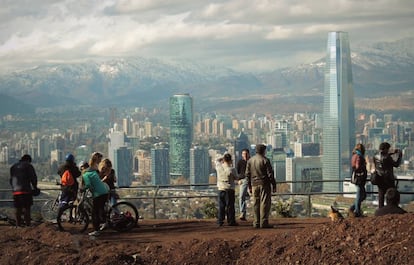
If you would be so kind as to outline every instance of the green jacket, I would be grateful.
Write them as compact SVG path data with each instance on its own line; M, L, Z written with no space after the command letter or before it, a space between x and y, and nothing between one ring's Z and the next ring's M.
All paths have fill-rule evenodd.
M83 177L84 184L84 188L88 189L91 191L94 198L106 194L108 194L109 190L109 186L101 180L99 175L96 170L89 170L85 172L84 173L82 177Z

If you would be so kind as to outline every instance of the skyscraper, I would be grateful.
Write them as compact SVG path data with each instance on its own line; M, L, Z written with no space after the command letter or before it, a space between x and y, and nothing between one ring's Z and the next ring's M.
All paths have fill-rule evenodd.
M207 184L209 180L209 176L211 171L211 157L210 157L207 149L200 146L196 146L190 149L190 184ZM196 186L191 189L199 189L208 188L208 186Z
M354 96L351 63L351 53L349 43L348 34L344 32L330 32L328 35L326 65L325 70L323 121L323 149L322 166L323 180L342 180L350 176L350 160L355 142L355 125L354 102ZM332 182L324 182L322 191L329 192L343 191L342 183Z
M152 147L151 152L151 167L152 171L151 176L151 181L152 185L165 185L169 184L169 159L168 155L169 151L167 147L162 144L155 144L153 149Z
M178 94L171 97L169 102L170 108L170 138L169 149L170 171L171 181L183 176L188 182L190 174L190 152L193 136L193 102L192 97L188 94Z

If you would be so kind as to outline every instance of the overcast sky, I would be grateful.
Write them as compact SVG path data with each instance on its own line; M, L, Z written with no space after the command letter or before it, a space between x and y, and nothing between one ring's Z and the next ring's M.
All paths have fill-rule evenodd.
M249 71L266 70L312 62L322 57L329 31L348 31L352 47L358 45L386 41L391 41L414 36L414 1L410 0L233 0L225 1L167 0L0 0L0 70L17 67L21 69L48 62L74 62L85 59L125 57L133 56L191 60L198 63L229 67L236 70Z

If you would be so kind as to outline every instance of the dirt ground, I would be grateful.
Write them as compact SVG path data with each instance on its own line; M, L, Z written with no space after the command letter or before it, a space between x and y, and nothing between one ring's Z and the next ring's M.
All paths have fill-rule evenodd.
M377 264L414 264L414 213L402 215L391 215L382 217L346 218L335 223L326 218L285 218L270 220L275 228L265 229L254 229L250 221L240 222L240 226L234 227L226 226L218 227L213 220L140 220L139 226L127 234L106 230L98 237L91 237L86 234L73 234L58 231L55 225L48 223L41 223L28 228L14 228L7 224L0 224L0 243L1 249L0 264L99 264L181 264L239 264Z

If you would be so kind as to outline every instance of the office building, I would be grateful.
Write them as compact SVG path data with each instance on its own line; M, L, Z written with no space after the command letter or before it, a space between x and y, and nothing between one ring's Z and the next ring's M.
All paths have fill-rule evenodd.
M321 156L309 156L307 157L286 157L286 181L292 181L297 183L289 183L291 193L292 192L322 192L322 186L321 182L312 182L315 181L322 181L321 162ZM305 182L296 182L298 181L307 181Z
M132 152L131 148L128 148L125 146L114 149L114 153L113 166L117 179L117 185L120 187L129 187L132 183L133 176L132 167L132 163L133 159Z
M250 146L248 138L248 137L243 131L239 133L239 134L235 140L234 145L234 153L235 151L234 157L234 161L235 161L234 165L237 165L237 163L241 158L242 160L242 150L244 149L248 149L250 153Z
M323 144L322 170L323 174L323 180L342 180L350 176L350 161L353 148L355 144L355 129L354 96L351 63L351 55L348 37L348 34L344 32L330 32L328 36L325 72L323 119L323 134L322 138ZM342 191L343 187L341 182L325 182L323 186L323 191L328 192Z
M211 157L210 157L207 149L203 147L199 146L194 146L196 147L190 149L190 184L207 184L209 181L209 175L212 170L211 165ZM191 189L201 189L208 188L208 186L195 186Z
M193 138L193 98L188 94L178 94L171 97L169 102L170 112L170 131L169 154L170 172L171 180L183 177L189 184L190 168L190 150Z
M156 144L151 150L151 172L152 170L151 179L151 184L154 185L167 185L170 183L169 180L169 152L168 147L165 146L161 144Z

